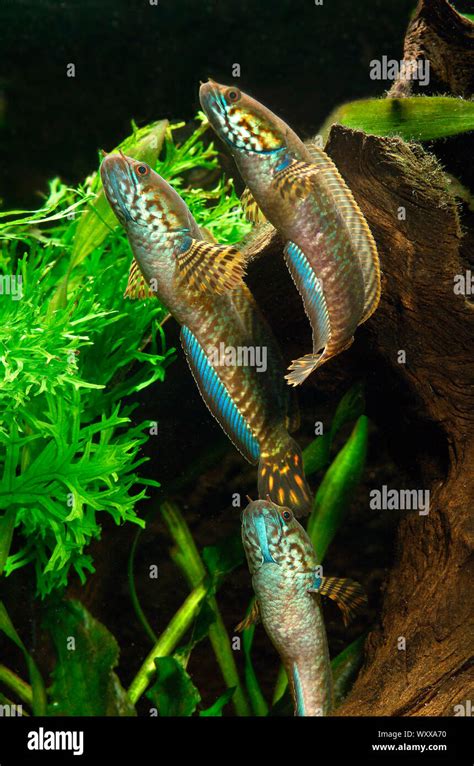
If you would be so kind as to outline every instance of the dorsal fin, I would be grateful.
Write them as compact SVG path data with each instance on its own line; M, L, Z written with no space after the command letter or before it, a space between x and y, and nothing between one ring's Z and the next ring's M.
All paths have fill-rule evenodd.
M314 142L305 145L312 159L312 164L317 170L326 191L330 194L353 241L354 251L358 257L363 276L365 291L364 313L360 323L365 322L376 309L380 299L380 264L376 244L368 224L353 195L332 159L319 147Z

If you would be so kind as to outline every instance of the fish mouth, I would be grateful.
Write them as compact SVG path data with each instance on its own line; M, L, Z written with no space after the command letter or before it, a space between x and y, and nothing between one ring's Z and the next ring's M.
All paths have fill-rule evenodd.
M121 152L120 154L107 154L102 161L100 168L100 172L104 190L110 203L123 223L136 222L125 202L125 194L130 192L136 185L135 180L131 174L129 164L125 155Z
M224 132L225 128L229 128L227 116L227 106L222 91L222 87L216 82L209 78L208 82L201 84L199 92L199 98L201 106L207 116L211 115L218 124L222 130ZM224 137L226 141L231 142L227 135L224 133Z

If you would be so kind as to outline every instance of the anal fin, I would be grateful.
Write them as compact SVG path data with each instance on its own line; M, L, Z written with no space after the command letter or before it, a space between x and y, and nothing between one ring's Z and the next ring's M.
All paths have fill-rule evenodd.
M209 410L232 442L248 461L255 464L259 460L260 454L260 446L253 432L244 416L235 403L228 389L213 365L211 360L205 352L199 341L189 328L183 325L181 329L181 339L184 351L190 368L202 397Z
M293 361L289 369L289 374L285 376L289 384L295 386L301 384L316 367L326 360L324 353L325 349L329 342L331 335L329 313L322 285L306 255L296 243L289 241L285 245L284 254L287 265L294 282L303 300L304 307L312 328L313 338L313 353Z

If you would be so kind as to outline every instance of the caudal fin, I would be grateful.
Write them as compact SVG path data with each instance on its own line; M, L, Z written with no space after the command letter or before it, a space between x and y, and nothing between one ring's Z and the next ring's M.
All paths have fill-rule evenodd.
M259 497L264 498L268 495L273 502L281 506L285 506L293 510L297 517L310 513L312 506L312 496L304 474L301 450L295 441L289 437L282 452L275 455L261 455L258 472L258 485Z
M300 385L315 369L328 361L333 357L349 348L354 340L354 336L341 343L336 347L331 344L330 348L326 347L319 353L308 354L293 361L288 368L289 372L285 377L289 385L296 386Z
M296 386L300 385L316 368L326 360L324 357L324 351L318 354L308 354L293 361L289 367L289 371L285 378L288 382L289 385Z

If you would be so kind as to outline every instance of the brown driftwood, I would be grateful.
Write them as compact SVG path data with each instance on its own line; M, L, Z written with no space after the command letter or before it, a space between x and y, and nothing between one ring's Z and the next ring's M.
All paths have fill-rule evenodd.
M397 139L381 139L334 128L327 148L354 192L372 228L379 247L384 275L384 291L381 305L369 327L372 346L395 380L401 376L411 395L398 402L387 392L387 406L407 406L407 399L412 401L413 430L424 420L437 425L446 446L449 462L441 479L428 463L424 468L424 478L431 490L431 506L429 516L410 516L399 524L398 560L388 579L382 624L369 638L367 662L341 715L454 714L454 706L471 698L474 688L474 669L468 664L474 649L474 604L469 594L472 588L474 531L472 505L474 498L474 304L454 292L454 277L467 271L463 255L464 240L457 205L450 192L448 182L435 160L420 148L407 145ZM399 637L406 638L406 652L396 648ZM406 208L406 220L399 221L396 216L400 207ZM406 365L397 361L398 350L406 351Z
M454 292L454 276L466 274L466 255L474 242L474 232L462 227L458 203L437 160L417 145L409 145L397 138L380 138L334 126L326 147L355 196L370 225L378 245L383 273L383 292L380 305L354 346L370 360L372 380L380 376L386 386L383 405L372 414L382 427L393 427L402 419L410 424L407 434L399 434L399 455L415 441L414 458L419 465L424 487L431 490L429 515L408 514L399 524L397 560L388 580L381 623L368 637L365 664L349 698L337 712L342 715L455 715L454 706L473 698L474 672L470 659L474 648L474 604L472 600L474 527L474 302ZM282 247L275 234L254 254L274 256ZM318 387L324 379L315 373L308 382ZM406 639L406 650L398 650L399 638ZM399 351L406 351L406 363L399 363Z
M390 97L408 96L417 93L425 94L432 93L447 93L468 98L474 93L474 24L462 16L445 0L420 0L406 33L403 59L410 61L422 59L430 61L431 78L429 88L419 86L418 81L401 78L395 82L389 93Z

